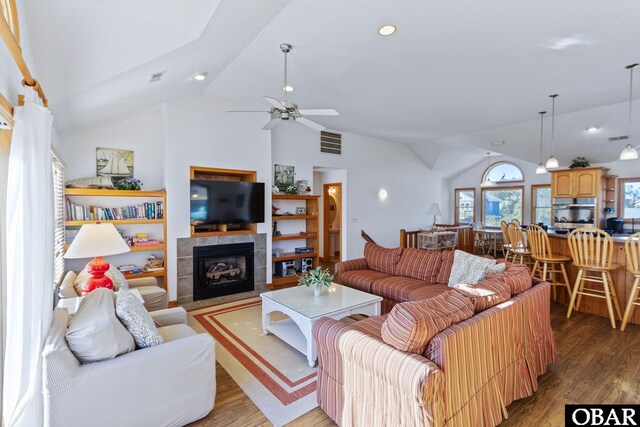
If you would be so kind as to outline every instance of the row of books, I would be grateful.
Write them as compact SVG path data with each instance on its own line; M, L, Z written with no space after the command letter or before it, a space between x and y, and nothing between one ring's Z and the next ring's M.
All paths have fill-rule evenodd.
M106 208L94 206L89 206L77 205L66 199L66 219L73 221L111 220L144 219L160 219L164 218L164 209L163 202L146 203L139 205L116 208Z
M157 239L149 238L147 233L139 233L132 236L125 236L124 238L127 244L131 247L135 246L137 247L154 246L158 246L163 244L163 242Z
M124 275L139 274L144 272L148 272L161 271L164 269L164 260L161 256L155 255L151 255L147 260L146 264L142 268L134 264L129 264L121 265L117 267L120 272Z

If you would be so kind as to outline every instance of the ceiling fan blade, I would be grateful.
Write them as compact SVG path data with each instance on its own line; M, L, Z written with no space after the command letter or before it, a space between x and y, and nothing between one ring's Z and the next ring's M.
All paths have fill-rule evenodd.
M299 113L306 116L306 115L327 116L338 116L339 112L337 110L329 108L330 109L301 109L300 108Z
M274 118L269 122L261 129L266 130L270 130L274 128L280 123L281 119L279 118Z
M229 110L224 112L228 113L270 113L270 111L258 110Z
M285 108L281 102L274 98L266 96L262 96L265 100L267 102L275 108L281 110L285 109Z
M302 124L314 130L318 131L322 131L326 129L327 128L311 120L304 117L299 117L295 119L298 123Z

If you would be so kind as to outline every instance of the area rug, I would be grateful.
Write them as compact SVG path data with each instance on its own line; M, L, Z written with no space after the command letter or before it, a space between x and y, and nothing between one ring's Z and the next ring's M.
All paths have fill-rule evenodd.
M261 299L257 297L189 312L197 324L196 329L210 333L216 341L216 359L248 396L272 423L278 427L288 423L316 407L317 368L310 368L305 356L273 335L262 335L261 306ZM279 320L278 315L285 316L278 313L272 313L272 321Z

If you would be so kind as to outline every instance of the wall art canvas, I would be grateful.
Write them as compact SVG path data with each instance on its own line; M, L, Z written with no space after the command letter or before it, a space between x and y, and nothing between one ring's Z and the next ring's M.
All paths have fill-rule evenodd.
M274 184L280 191L285 192L287 189L287 187L294 185L295 173L294 166L282 165L274 164Z
M134 152L130 150L124 150L98 147L96 150L96 176L107 176L112 178L117 181L126 178L134 177Z

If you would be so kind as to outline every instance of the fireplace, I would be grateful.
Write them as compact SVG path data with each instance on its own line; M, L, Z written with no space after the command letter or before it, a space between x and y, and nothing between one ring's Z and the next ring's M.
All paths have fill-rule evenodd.
M254 290L254 242L250 243L224 244L219 245L199 246L193 248L193 301Z

